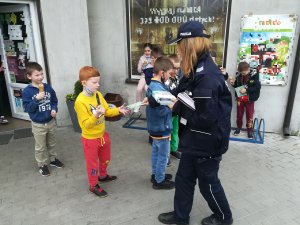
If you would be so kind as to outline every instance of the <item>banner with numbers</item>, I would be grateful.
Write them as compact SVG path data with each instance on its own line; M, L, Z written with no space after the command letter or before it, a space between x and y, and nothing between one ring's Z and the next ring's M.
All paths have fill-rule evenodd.
M137 70L137 67L139 59L143 54L143 47L144 43L150 43L161 47L166 55L176 54L176 45L167 45L168 41L176 37L180 24L193 20L202 22L205 25L207 32L212 35L213 49L217 54L217 62L221 65L223 58L224 45L227 13L228 0L127 0L128 8L128 32L129 58L128 60L130 69L129 73L131 79L139 79L140 75Z

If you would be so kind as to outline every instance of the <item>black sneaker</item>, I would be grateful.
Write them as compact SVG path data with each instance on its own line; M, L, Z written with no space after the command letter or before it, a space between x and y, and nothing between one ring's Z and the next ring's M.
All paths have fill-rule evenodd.
M251 132L250 130L248 133L248 138L250 139L254 139L253 134L252 130Z
M173 174L165 174L165 180L171 180L173 176L171 175ZM155 176L153 173L151 176L151 183L154 183L155 181Z
M174 189L175 187L175 182L167 180L162 181L161 183L157 183L156 180L153 184L153 189L160 190L167 190Z
M213 215L210 216L205 218L201 221L201 224L204 225L229 225L233 224L233 219L228 220L226 221L222 221L218 219Z
M55 161L50 162L50 166L52 166L58 168L63 168L64 166L64 165L61 161L56 158L55 157Z
M108 196L107 192L104 190L97 184L96 186L92 187L89 188L90 192L91 192L100 197L103 198Z
M236 136L238 136L240 133L240 129L238 127L234 132L233 134Z
M158 220L162 223L165 224L169 224L184 225L188 225L189 223L184 222L180 221L176 218L175 217L174 212L170 212L168 213L163 213L158 216Z
M181 158L181 153L177 151L173 152L171 151L170 155L174 157L175 159L180 160Z
M47 165L43 165L45 166L39 167L39 173L43 176L50 176L50 172Z
M108 182L109 182L113 181L117 179L117 176L112 176L108 175L104 178L100 178L99 176L98 181L103 183Z

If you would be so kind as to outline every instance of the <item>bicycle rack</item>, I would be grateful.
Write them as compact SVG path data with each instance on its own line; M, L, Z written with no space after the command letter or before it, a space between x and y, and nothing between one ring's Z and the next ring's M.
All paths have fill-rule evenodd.
M229 138L230 141L236 141L252 143L259 144L264 144L265 130L265 121L264 119L260 119L259 123L258 120L258 118L255 118L253 122L253 139L244 138L232 137ZM146 121L146 118L142 118L141 115L141 114L138 115L134 117L132 115L127 122L123 125L123 128L133 129L142 130L147 130L147 127L139 126L134 125L136 121ZM247 129L243 129L241 130L245 130ZM235 129L234 127L233 130Z
M253 139L242 138L232 137L228 138L232 141L236 141L252 143L260 144L264 144L265 130L265 120L261 118L258 124L258 118L255 118L253 122ZM243 129L241 130L245 130L247 129ZM234 127L233 130L235 129Z

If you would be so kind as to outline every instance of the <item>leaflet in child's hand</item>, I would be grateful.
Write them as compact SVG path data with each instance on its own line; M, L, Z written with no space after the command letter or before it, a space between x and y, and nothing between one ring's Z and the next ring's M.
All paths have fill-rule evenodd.
M173 103L176 99L177 98L170 93L171 92L165 91L153 91L152 95L155 100L161 105L169 105Z
M180 92L182 93L179 93L177 97L179 101L186 105L189 108L193 110L197 110L195 108L195 104L193 99L185 92Z
M245 89L245 86L243 85L241 86L240 86L236 88L235 89L237 96L238 97L242 97L247 95L247 92L243 93L240 92L240 90Z

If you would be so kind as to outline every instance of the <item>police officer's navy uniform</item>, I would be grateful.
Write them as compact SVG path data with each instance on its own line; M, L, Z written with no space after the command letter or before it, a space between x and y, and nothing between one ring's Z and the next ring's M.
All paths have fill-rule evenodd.
M180 119L179 144L179 150L183 153L176 176L176 188L174 202L174 210L176 218L180 221L187 223L189 222L189 216L193 203L194 189L197 178L201 194L203 195L214 215L218 220L226 222L232 220L232 214L222 186L218 177L219 164L224 153L228 150L229 138L231 128L230 119L232 104L231 94L223 76L208 53L201 56L198 61L197 65L194 69L194 73L190 74L189 78L181 78L177 93L184 91L190 95L195 102L195 111L189 108L179 101L174 105L173 112L179 115Z

